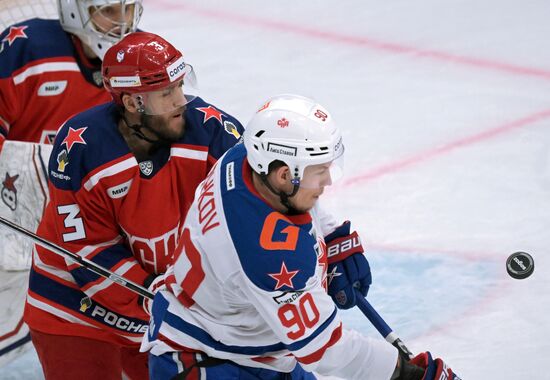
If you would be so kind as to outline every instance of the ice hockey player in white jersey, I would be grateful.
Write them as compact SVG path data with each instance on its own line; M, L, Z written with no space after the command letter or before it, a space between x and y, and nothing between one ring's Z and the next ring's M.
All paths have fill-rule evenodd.
M229 150L217 163L195 193L195 199L187 216L173 265L166 273L166 289L157 292L153 303L150 326L142 344L142 351L149 351L149 371L152 380L183 379L315 379L313 372L349 379L398 380L455 379L452 371L439 359L433 360L429 353L422 353L410 362L400 358L396 349L381 339L373 339L343 328L337 309L355 306L356 289L365 296L371 281L370 270L357 234L350 232L350 223L337 224L332 217L322 211L317 202L325 188L341 176L344 150L341 134L327 110L312 100L295 95L280 95L265 103L250 121L244 133L244 142Z

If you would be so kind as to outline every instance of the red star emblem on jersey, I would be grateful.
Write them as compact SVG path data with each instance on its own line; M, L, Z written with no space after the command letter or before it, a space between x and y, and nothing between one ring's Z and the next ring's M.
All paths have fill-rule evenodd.
M69 153L71 149L74 144L83 144L85 145L86 143L82 137L82 135L87 128L87 127L80 128L76 130L72 129L74 128L69 127L69 131L67 135L61 144L61 145L66 144Z
M11 26L9 32L6 37L1 42L8 41L10 47L12 45L17 38L28 38L24 31L29 26L19 26L21 27Z
M19 176L20 175L10 176L6 171L6 176L4 182L3 181L3 186L7 189L13 192L15 192L17 191L14 184L17 179Z
M206 107L201 107L196 109L204 113L204 116L203 123L206 123L209 119L213 118L217 119L222 125L222 117L223 113L218 110L214 107L210 106Z
M275 273L267 274L271 277L277 281L277 283L275 287L275 291L286 285L292 288L294 287L293 284L292 280L296 275L299 271L299 270L292 271L288 271L286 265L283 260L280 271L279 273Z

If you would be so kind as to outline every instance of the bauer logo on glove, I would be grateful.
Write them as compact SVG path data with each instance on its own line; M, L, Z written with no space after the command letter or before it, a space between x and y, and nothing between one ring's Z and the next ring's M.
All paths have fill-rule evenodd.
M327 245L328 259L328 269L327 273L328 283L328 293L339 308L343 309L347 309L356 305L356 293L353 289L358 289L362 296L366 296L372 280L369 263L363 253L363 249L357 232L350 233L350 222L345 222L329 235L324 238Z

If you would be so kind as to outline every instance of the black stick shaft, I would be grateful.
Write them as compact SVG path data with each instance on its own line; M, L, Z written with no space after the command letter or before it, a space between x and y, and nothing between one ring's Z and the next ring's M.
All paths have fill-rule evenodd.
M66 257L94 273L120 285L146 298L153 299L154 294L144 287L129 280L95 263L49 241L22 227L0 216L0 224L20 234L33 241L37 244L59 255Z

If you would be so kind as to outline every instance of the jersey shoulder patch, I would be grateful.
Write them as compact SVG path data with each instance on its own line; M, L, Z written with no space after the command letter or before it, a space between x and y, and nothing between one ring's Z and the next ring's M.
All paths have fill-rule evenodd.
M222 155L228 147L232 146L240 140L244 129L242 125L236 118L215 106L206 102L202 98L197 97L188 105L188 109L186 113L186 123L192 127L189 129L194 131L194 133L189 133L190 137L199 136L206 140L205 143L215 150L211 153L218 157ZM220 147L211 146L219 143Z
M131 152L118 131L118 112L114 103L110 102L90 109L79 114L70 119L61 127L56 136L52 153L50 157L48 174L50 179L55 186L61 189L76 191L82 186L82 181L87 175L103 165L123 158Z

